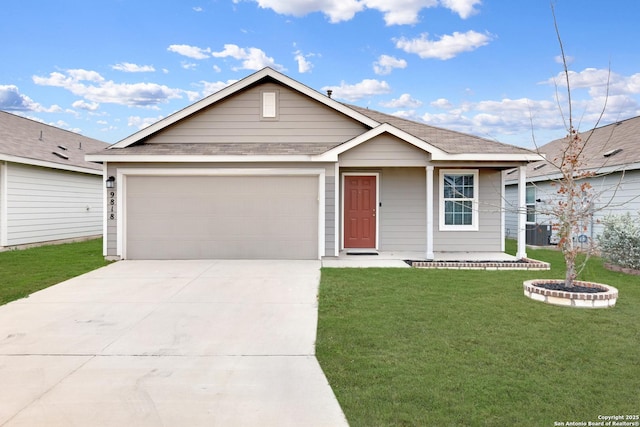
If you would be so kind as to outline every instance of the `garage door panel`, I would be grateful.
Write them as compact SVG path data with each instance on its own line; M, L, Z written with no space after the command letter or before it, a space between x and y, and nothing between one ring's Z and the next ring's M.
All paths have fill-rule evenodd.
M146 176L132 176L127 178L126 223L126 238L127 258L135 259L262 258L293 259L318 259L318 176L174 176L168 177Z

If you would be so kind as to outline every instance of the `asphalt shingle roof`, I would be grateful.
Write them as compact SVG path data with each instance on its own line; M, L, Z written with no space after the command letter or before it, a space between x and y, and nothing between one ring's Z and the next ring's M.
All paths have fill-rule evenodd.
M85 161L85 154L105 149L109 144L49 125L9 113L0 111L0 154L24 159L27 164L32 160L42 161L69 166L101 170L102 166L92 162Z
M517 154L530 153L530 151L523 148L502 143L492 140L468 134L432 126L427 124L409 120L373 110L352 105L347 106L381 123L387 123L412 135L450 154L479 153L488 153L505 154L510 153Z
M625 120L580 133L581 138L586 142L582 157L584 163L581 168L595 170L606 167L611 167L623 169L628 169L626 165L640 164L640 116ZM550 166L540 167L549 161L556 163L553 159L560 159L563 151L566 146L566 139L562 138L550 142L539 148L540 153L546 154L546 160L528 164L527 177L532 178L552 174L558 170ZM610 155L605 157L605 153Z
M213 156L218 155L316 155L323 153L340 144L298 143L272 143L156 143L146 144L144 143L132 145L124 148L100 151L100 155L119 155L125 153L129 155L209 155Z

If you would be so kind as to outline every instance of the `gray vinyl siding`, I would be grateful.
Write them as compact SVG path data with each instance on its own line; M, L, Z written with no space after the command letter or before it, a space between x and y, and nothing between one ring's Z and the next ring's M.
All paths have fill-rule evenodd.
M414 146L399 139L392 135L382 134L340 155L340 166L345 167L404 167L419 166L426 167L428 160L428 154Z
M638 215L640 211L640 170L630 170L623 173L614 173L600 177L588 179L595 192L600 194L596 202L596 206L592 221L587 221L584 225L586 229L585 234L595 239L603 232L602 220L609 214L621 215L628 212L632 215ZM536 190L536 198L542 200L537 206L536 224L552 224L555 220L549 215L543 213L550 210L549 205L557 197L557 187L552 186L550 181L535 182ZM517 222L517 216L515 210L507 208L505 225L506 231L515 230L510 233L506 236L516 238ZM506 187L506 194L507 206L511 205L515 206L517 201L517 185L511 184Z
M439 170L435 169L434 177L434 252L498 252L502 250L501 233L501 172L496 170L484 169L479 170L478 198L479 202L479 231L439 231Z
M507 238L516 239L518 230L518 218L517 214L518 196L517 185L510 185L505 187L505 237Z
M359 122L340 114L326 106L294 91L273 83L267 83L250 88L229 98L216 103L213 107L203 110L150 138L144 142L151 143L330 143L342 143L364 132L367 128ZM261 93L270 90L277 90L279 95L277 119L265 120L261 118Z
M7 163L6 225L7 233L5 245L9 246L91 236L102 234L103 221L102 216L103 209L102 200L102 176L18 164Z
M381 174L380 193L379 222L379 249L383 251L424 251L426 247L426 172L424 168L384 168Z

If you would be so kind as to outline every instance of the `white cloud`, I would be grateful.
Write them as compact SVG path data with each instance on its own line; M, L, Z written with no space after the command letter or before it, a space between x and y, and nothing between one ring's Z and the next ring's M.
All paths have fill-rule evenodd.
M370 96L391 93L391 88L387 82L373 79L366 79L361 82L353 85L350 85L342 82L340 86L327 86L322 88L323 92L329 89L333 91L333 97L336 98L344 99L351 102Z
M430 105L435 108L448 110L452 108L453 108L453 104L448 100L443 98L440 98L435 101L431 102Z
M28 111L39 112L46 112L53 113L62 111L61 107L55 104L47 108L36 102L26 95L20 93L19 88L14 85L0 85L0 110L9 111L16 111L24 112Z
M481 4L482 0L440 0L442 5L443 6L458 14L462 19L465 19L479 12L474 7Z
M123 62L112 66L112 69L125 72L129 72L133 73L140 72L155 72L155 68L150 65L139 65L127 62Z
M27 96L20 93L18 87L14 85L0 85L0 110L11 111L32 111L37 110L40 106Z
M157 122L163 118L163 116L142 118L138 116L130 116L128 119L128 126L132 127L136 127L138 130L143 129Z
M300 17L315 12L320 12L326 15L331 23L336 23L351 20L357 13L367 9L377 10L381 12L387 25L395 25L414 24L418 22L420 11L425 8L444 7L458 14L463 20L478 12L475 7L481 4L481 0L253 0L262 8L273 9L276 13ZM235 4L241 0L234 0Z
M79 101L75 101L72 105L74 108L79 109L90 111L95 111L99 108L99 104L95 102L91 103L87 103L86 101L82 100L77 100Z
M59 72L53 72L47 77L33 76L34 83L45 86L61 87L76 95L92 102L101 103L109 103L132 106L154 106L158 104L168 102L168 99L181 98L183 91L154 83L144 83L124 84L105 80L99 73L80 69L67 70L66 74Z
M426 112L420 119L429 124L463 132L497 139L522 146L533 147L532 132L540 145L564 135L564 123L556 101L549 99L538 100L529 98L505 98L500 100L485 100L477 102L463 102L456 105L447 99L439 99L429 104L443 112ZM640 106L636 100L626 95L609 97L602 123L608 123L618 120L622 117L630 117L640 115ZM603 101L598 98L589 98L574 101L574 113L580 117L580 130L586 130L595 126L603 107Z
M211 94L215 93L238 81L236 80L228 80L225 82L221 81L213 82L202 81L198 82L204 87L202 91L204 96L207 96Z
M273 9L276 13L300 17L313 12L321 12L329 17L330 22L335 23L352 19L356 13L361 11L364 7L363 1L358 0L255 0L261 8Z
M204 9L202 7L198 6L191 8L196 12L203 12Z
M596 97L602 97L620 95L640 94L640 72L629 76L623 76L606 69L587 68L579 72L569 71L569 81L572 91L576 91L580 89L588 89L589 96ZM542 83L560 87L566 89L566 79L563 71Z
M487 44L493 39L489 34L483 34L473 31L469 31L465 33L455 32L451 35L440 36L439 40L432 40L428 39L428 34L424 33L418 39L411 39L401 38L396 40L396 47L403 50L408 53L418 54L422 58L434 58L444 60L452 59L460 53L472 51Z
M224 50L217 52L211 52L212 57L223 58L230 57L242 61L242 66L232 68L235 70L240 70L244 69L251 70L259 70L265 67L270 67L279 70L284 71L283 65L276 64L274 59L267 56L265 52L260 49L254 47L246 48L241 48L234 44L224 44Z
M399 68L403 69L407 67L407 62L403 59L398 59L392 56L386 55L381 55L378 59L373 65L375 73L379 75L387 75L391 73L394 68Z
M211 49L209 48L204 49L199 47L182 44L176 44L170 45L167 49L168 51L180 54L180 55L199 60L208 58L210 57Z
M430 8L438 6L438 0L363 0L368 8L377 10L383 13L385 22L388 26L393 25L416 24L419 20L419 12L424 8Z
M296 51L295 54L294 52L295 56L294 58L298 64L298 72L301 73L305 73L310 72L313 67L313 64L309 61L308 61L306 56L300 51ZM313 56L313 54L309 54L311 55L306 55L309 56Z
M411 97L410 94L405 93L398 98L392 100L388 102L381 102L380 105L387 108L417 108L422 106L422 102Z

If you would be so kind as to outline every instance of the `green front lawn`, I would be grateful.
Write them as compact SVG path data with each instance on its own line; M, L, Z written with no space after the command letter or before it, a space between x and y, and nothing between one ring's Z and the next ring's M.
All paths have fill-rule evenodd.
M108 264L102 254L102 238L81 242L37 247L28 249L0 252L0 305L27 296L32 293L63 281Z
M323 269L320 292L317 355L351 426L484 426L553 426L554 422L597 421L599 415L640 414L640 278L604 270L600 259L592 259L581 278L610 284L618 288L621 293L615 308L594 310L557 307L530 300L523 296L522 281L533 278L563 278L562 255L554 250L528 250L529 257L553 263L551 272L465 271L405 269Z

